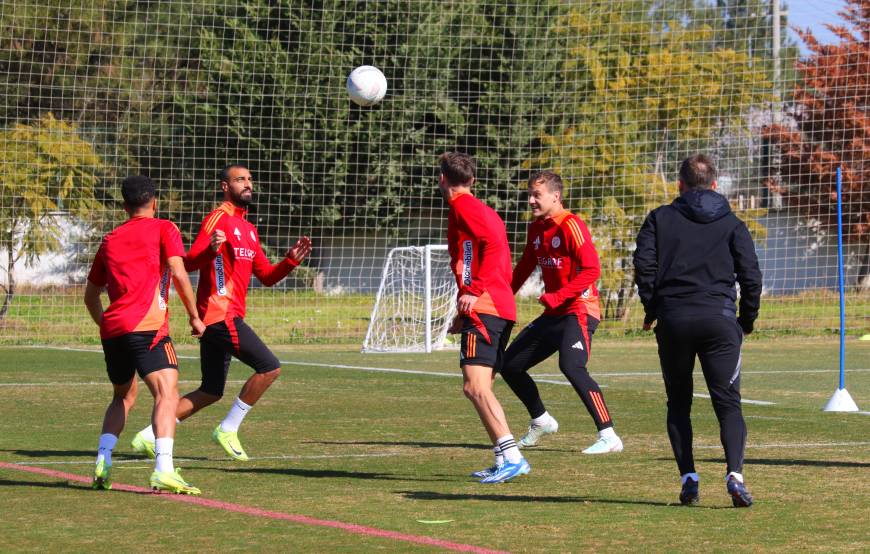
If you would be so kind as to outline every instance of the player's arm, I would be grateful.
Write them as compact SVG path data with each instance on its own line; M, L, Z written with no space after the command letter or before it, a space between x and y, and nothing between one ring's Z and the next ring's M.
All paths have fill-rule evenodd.
M88 280L86 286L84 294L84 302L91 317L96 324L100 326L103 316L103 309L100 296L104 287L95 284Z
M277 264L273 265L263 251L261 246L258 248L253 261L253 265L252 269L254 274L261 282L264 286L271 286L275 284L285 277L305 259L310 253L312 249L312 244L309 237L303 236L297 240L296 244L287 251L284 258Z
M209 263L215 258L226 238L225 232L220 225L223 212L217 211L211 214L203 221L199 232L190 249L185 257L185 268L189 271L195 271Z
M205 330L205 326L199 317L196 305L194 293L185 266L184 258L181 256L171 256L167 260L175 288L182 303L189 316L189 321L193 336L200 338Z
M635 271L634 278L642 304L645 310L644 329L648 331L655 318L655 310L654 301L655 285L658 269L658 261L656 241L656 233L655 210L647 216L636 238L636 248L632 258Z
M746 225L741 221L733 234L730 248L734 262L735 272L740 288L739 312L738 321L745 334L752 333L754 326L754 321L758 318L762 289L762 277L753 241Z
M96 254L87 278L86 286L84 294L84 302L91 317L97 325L101 325L103 314L103 309L100 296L108 280L108 274L103 253L103 247L102 243Z
M498 272L498 252L499 244L493 235L497 230L492 228L492 223L481 217L474 217L478 214L462 214L460 220L470 234L477 239L477 245L478 267L469 284L460 286L457 307L459 314L466 314L471 312L476 301L486 290L486 283L481 276L492 275ZM501 232L505 232L502 227Z
M514 294L519 290L529 277L534 270L537 264L537 260L534 251L533 245L528 240L522 256L514 268L512 275L511 287Z
M575 299L595 283L600 276L600 262L589 233L585 225L581 224L578 219L569 218L561 225L569 247L571 257L578 264L579 270L572 275L567 283L557 291L549 292L542 295L539 300L543 305L550 309L554 308Z

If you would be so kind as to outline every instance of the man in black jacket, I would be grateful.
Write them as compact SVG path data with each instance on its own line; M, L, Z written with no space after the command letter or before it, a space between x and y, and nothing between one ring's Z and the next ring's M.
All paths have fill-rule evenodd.
M668 400L667 429L682 481L680 500L686 506L699 501L698 482L692 451L692 430L690 416L693 393L692 378L695 356L699 357L718 421L727 464L726 486L735 507L749 507L753 499L744 484L742 473L746 435L746 428L741 409L740 383L741 349L744 334L750 334L759 311L762 280L753 242L746 225L733 214L726 199L716 192L716 168L709 157L697 153L683 161L679 175L680 198L652 211L647 217L637 237L634 256L635 280L645 312L644 330L649 330L654 322L661 366ZM739 317L736 308L735 279L740 285Z

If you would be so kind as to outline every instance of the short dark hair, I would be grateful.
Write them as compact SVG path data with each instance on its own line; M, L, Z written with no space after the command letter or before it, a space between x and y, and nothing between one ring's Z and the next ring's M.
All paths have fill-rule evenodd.
M237 168L248 169L247 167L239 163L232 163L227 165L222 168L219 174L219 178L221 182L229 182L229 173L231 169Z
M142 175L136 176L129 176L122 181L122 194L125 204L132 209L136 209L145 205L156 197L156 190L154 185L150 178Z
M717 178L717 170L711 158L703 154L695 154L684 160L681 165L679 173L679 179L688 189L710 189Z
M564 186L560 175L552 171L539 171L532 173L528 181L528 186L530 187L537 182L543 182L547 187L550 192L558 192L562 195Z
M458 185L466 183L475 178L476 172L476 163L474 159L467 154L459 152L445 152L440 157L440 170L449 184L454 185Z

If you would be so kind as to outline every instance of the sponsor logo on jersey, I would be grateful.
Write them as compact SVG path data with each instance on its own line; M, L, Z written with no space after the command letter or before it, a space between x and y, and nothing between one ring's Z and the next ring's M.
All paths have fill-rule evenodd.
M166 269L161 277L158 304L160 310L164 312L167 308L167 303L169 288L170 274L170 270Z
M241 259L250 261L254 259L255 254L255 250L249 248L239 247L233 247L234 253L237 260Z
M554 236L551 241L551 246L554 248L558 248L561 244L561 240L559 236Z
M227 292L225 285L225 280L223 256L219 253L215 258L214 262L215 274L215 278L217 293L220 296L226 296Z
M462 242L463 254L463 266L462 281L464 285L470 285L472 280L471 274L473 257L473 245L471 240L466 240Z
M541 244L541 239L540 235L536 237L533 242L534 249L537 250L540 248Z
M234 230L234 234L238 242L239 241L241 240L241 233L237 227Z
M538 263L541 268L563 268L563 259L556 257L549 257L539 256L537 259Z
M584 347L582 341L577 341L572 347L573 349L584 350Z

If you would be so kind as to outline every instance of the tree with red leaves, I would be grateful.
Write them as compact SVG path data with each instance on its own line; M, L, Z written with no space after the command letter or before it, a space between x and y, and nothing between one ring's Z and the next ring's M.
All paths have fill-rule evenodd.
M826 25L839 39L838 44L821 44L809 30L796 30L811 54L798 60L796 66L800 79L794 90L793 104L787 111L794 125L780 124L770 125L763 130L763 136L779 156L778 174L768 177L766 184L772 192L780 193L788 206L803 216L809 224L818 226L820 234L836 236L837 214L836 174L838 166L842 169L843 239L850 252L857 257L859 267L857 285L864 290L870 289L870 0L847 0L847 5L839 14L848 25Z

